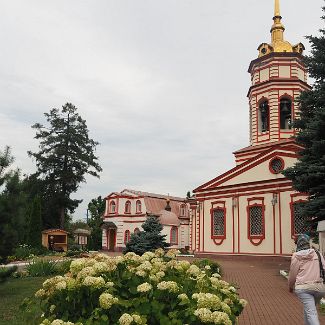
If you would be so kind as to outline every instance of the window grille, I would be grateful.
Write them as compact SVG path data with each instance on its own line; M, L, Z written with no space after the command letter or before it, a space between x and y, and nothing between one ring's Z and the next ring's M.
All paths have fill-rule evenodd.
M294 230L294 234L297 235L304 233L309 230L308 227L308 226L306 223L306 218L302 216L302 215L301 211L304 203L300 202L296 202L298 203L293 203L293 214Z
M263 235L263 207L261 206L253 206L249 208L249 213L250 223L249 221L250 229L250 235L253 236L258 236Z
M224 236L225 234L225 217L224 210L222 209L217 209L213 211L213 236Z
M170 243L173 244L177 244L177 231L178 231L177 227L172 227L171 232L171 236Z
M124 240L125 244L129 242L130 240L130 231L128 230L126 230L124 236Z
M272 160L270 164L271 168L274 173L280 173L283 169L284 168L282 160L278 158L276 158Z

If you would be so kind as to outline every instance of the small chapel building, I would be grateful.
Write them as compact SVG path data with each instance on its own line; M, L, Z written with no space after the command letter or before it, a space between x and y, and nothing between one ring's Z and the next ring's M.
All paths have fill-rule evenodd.
M305 231L305 221L300 214L300 204L308 199L306 194L297 192L293 189L292 182L281 174L284 169L295 164L301 147L293 140L296 130L292 128L292 121L298 116L299 108L296 101L302 91L312 89L307 83L307 74L303 59L304 46L300 43L293 45L284 39L284 28L280 13L279 0L275 0L275 10L271 32L271 42L259 45L257 58L250 63L248 71L251 76L251 85L248 91L250 134L250 145L234 152L236 166L228 171L199 186L194 190L195 200L190 203L191 218L190 223L190 249L199 254L225 254L278 255L290 255L294 248L294 240L297 235Z
M170 248L185 249L189 249L189 222L190 216L189 209L189 205L184 198L175 197L126 189L120 192L113 192L106 197L106 207L103 219L102 230L102 249L112 251L122 251L132 234L142 231L142 225L148 216L156 216L163 227L162 235L166 235L166 242L170 243Z

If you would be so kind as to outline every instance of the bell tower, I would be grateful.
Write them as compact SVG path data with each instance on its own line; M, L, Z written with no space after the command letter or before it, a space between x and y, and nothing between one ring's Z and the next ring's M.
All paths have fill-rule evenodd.
M280 12L280 5L279 0L275 0L273 23L270 31L271 35L271 43L261 43L258 48L258 58L251 62L248 71L251 75L251 86L248 92L249 105L250 137L250 146L258 146L264 144L272 144L281 140L291 138L295 131L292 127L292 121L296 118L298 109L296 101L302 91L310 89L310 87L307 83L307 73L303 61L303 55L304 45L300 43L293 45L284 39L284 33L285 29Z

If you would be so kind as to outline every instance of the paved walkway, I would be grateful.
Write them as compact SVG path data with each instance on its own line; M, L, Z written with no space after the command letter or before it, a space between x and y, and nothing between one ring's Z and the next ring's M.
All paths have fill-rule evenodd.
M289 293L286 279L279 274L279 269L289 269L290 259L269 258L265 257L261 258L239 257L216 257L215 259L221 264L224 272L224 279L229 282L233 282L239 285L239 292L240 296L249 302L239 319L239 325L276 325L303 325L303 312L302 305L294 294ZM320 316L320 324L325 325L325 316Z

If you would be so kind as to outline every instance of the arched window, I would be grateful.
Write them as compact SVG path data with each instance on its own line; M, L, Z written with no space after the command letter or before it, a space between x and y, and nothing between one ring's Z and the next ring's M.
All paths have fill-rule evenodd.
M112 202L111 200L109 208L109 213L115 213L116 211L116 204L113 200Z
M140 200L137 200L136 203L136 213L140 213L142 209L142 205Z
M283 129L287 129L285 130L291 129L292 115L292 102L290 99L286 98L282 98L280 101L280 128Z
M131 202L129 201L128 200L125 204L125 213L129 213L127 214L131 213Z
M139 228L135 228L134 230L134 234L138 234L140 232Z
M269 131L269 108L268 101L266 100L264 101L262 101L259 105L259 132L265 132Z
M130 231L128 230L126 230L124 234L124 242L125 244L129 242L130 240Z
M186 216L186 208L185 204L182 204L180 207L180 216Z
M171 229L170 234L170 244L173 245L177 245L178 243L178 228L175 226L174 225Z

